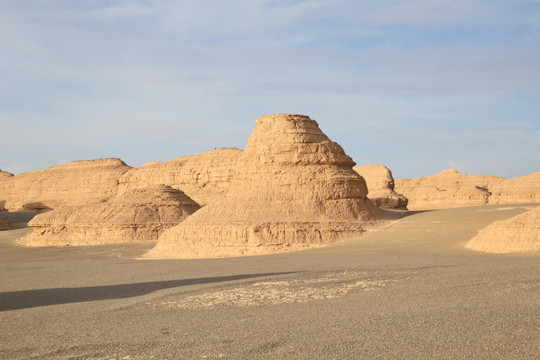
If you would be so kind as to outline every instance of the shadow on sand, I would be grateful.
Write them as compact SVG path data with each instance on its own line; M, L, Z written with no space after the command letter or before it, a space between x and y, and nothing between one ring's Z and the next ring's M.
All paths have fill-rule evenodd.
M0 311L5 311L52 305L125 298L139 296L151 293L159 290L190 285L225 282L230 281L287 274L291 274L291 272L276 273L249 274L239 275L189 279L148 282L125 284L87 287L26 290L0 293Z

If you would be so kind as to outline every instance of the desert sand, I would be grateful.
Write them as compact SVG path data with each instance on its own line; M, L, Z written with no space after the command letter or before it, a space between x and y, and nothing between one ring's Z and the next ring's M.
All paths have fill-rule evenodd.
M463 174L451 168L431 177L395 180L388 168L374 164L353 169L355 162L306 115L276 114L260 117L244 151L228 147L131 168L117 158L82 161L18 175L0 172L0 211L0 234L0 359L315 359L537 359L540 354L540 320L539 213L540 172L513 179ZM426 211L403 210L409 197L409 209L443 209ZM18 209L37 211L13 212Z
M3 330L0 334L0 359L177 359L266 359L270 358L319 359L536 359L540 353L540 316L540 272L537 257L528 255L497 255L467 250L464 246L478 231L494 221L507 219L533 209L536 205L487 206L420 212L401 212L402 218L386 227L362 237L311 250L271 255L203 260L137 260L152 245L147 243L75 247L28 248L16 246L15 240L32 229L0 231L0 322Z

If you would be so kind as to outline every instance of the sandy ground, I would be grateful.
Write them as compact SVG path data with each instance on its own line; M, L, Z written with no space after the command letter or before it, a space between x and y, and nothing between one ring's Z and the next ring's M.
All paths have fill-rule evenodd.
M15 239L32 229L0 231L0 359L387 359L540 359L540 257L518 255L487 255L466 250L461 246L489 223L519 214L532 206L505 205L413 213L379 231L355 240L303 252L251 257L207 260L137 260L151 245L114 245L92 247L24 248L15 245Z

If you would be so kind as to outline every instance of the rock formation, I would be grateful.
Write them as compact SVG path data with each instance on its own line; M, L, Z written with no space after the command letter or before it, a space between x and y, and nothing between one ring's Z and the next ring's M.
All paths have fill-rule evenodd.
M489 188L491 195L489 199L489 204L505 204L528 203L540 203L540 172L536 172L528 175L504 180L494 184Z
M413 210L438 209L458 207L483 205L487 204L490 194L489 189L493 184L504 180L503 178L491 176L463 174L454 169L449 169L432 176L409 179L397 179L395 189L408 198L408 209Z
M319 128L317 122L304 115L286 114L260 116L244 151L237 162L236 174L226 195L211 202L181 224L168 230L161 235L155 247L145 256L159 258L196 258L250 255L296 250L319 246L360 235L377 220L384 218L383 212L373 205L366 196L367 190L364 179L352 169L355 164L337 143L331 141Z
M131 190L115 197L109 201L84 205L75 207L67 207L47 212L36 216L29 222L30 226L34 227L34 231L21 239L20 244L28 246L58 246L71 245L78 246L149 241L155 241L163 231L179 223L199 209L199 205L180 191L166 186L155 186L150 188Z
M113 158L84 161L78 161L62 165L54 166L47 169L34 171L0 179L0 204L9 211L35 211L80 205L109 199L116 194L118 186L118 179L131 168L119 159Z
M11 173L4 171L0 169L0 179L11 177L15 176Z
M461 174L454 169L447 169L436 175L411 179L396 179L396 190L409 198L408 209L413 210L436 209L493 204L540 203L540 173L533 173L525 176L509 179L493 176Z
M24 227L25 223L0 216L0 231L16 229L23 227Z
M473 250L491 253L522 253L527 252L540 254L540 207L536 208L506 220L496 221L483 229L479 230L478 235L473 238L466 244L466 248Z
M369 198L375 205L381 208L394 209L406 209L408 200L406 197L394 191L394 179L390 170L383 165L371 164L370 165L358 166L353 169L365 179L367 185Z
M203 206L213 199L223 195L228 191L238 159L243 152L237 148L219 148L192 156L177 158L167 162L152 162L127 172L120 180L120 192L136 188L160 184L167 185L183 191L195 201Z

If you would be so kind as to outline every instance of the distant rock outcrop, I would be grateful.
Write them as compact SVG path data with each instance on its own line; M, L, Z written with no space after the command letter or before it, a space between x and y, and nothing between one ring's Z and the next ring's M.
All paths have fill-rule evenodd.
M436 175L411 179L397 179L395 189L409 198L408 209L413 210L437 209L492 204L540 203L540 172L530 174L525 176L509 179L493 176L463 174L454 169L447 169Z
M367 186L369 199L376 205L381 208L394 209L407 209L408 198L394 191L394 179L390 170L386 166L375 164L366 165L356 167L353 169L365 179Z
M242 151L235 148L220 148L192 156L180 157L167 162L157 162L149 163L128 172L120 179L120 192L136 188L160 184L167 185L183 191L199 204L204 205L216 198L225 194L229 189L231 180L234 175L234 170Z
M494 184L503 180L501 177L463 174L454 169L449 169L432 176L409 179L397 179L395 182L395 190L408 198L408 210L440 209L458 207L483 205L487 204L490 196L489 188Z
M13 176L8 176L0 179L0 205L10 211L35 211L60 208L68 206L74 206L94 202L106 200L116 194L118 186L118 179L131 168L120 159L110 158L93 160L72 162L64 165L55 166L42 170L33 171Z
M155 247L145 256L159 258L200 258L263 254L315 247L360 235L377 220L386 216L366 198L367 190L364 179L352 169L355 164L337 143L331 141L319 128L317 122L304 115L286 114L277 114L260 117L243 153L238 160L235 177L227 194L214 200L182 223L168 230L161 235Z
M494 184L489 188L491 195L489 199L489 204L506 204L529 203L540 203L540 172L536 172L528 175L504 180Z
M106 202L89 204L76 207L68 207L43 213L35 217L28 224L34 227L34 231L21 239L20 244L27 246L62 246L69 245L80 246L119 243L128 243L148 241L155 241L163 231L178 224L199 209L199 205L180 191L166 186L155 186L150 188L130 190Z
M536 208L506 220L497 221L478 231L478 235L473 238L466 244L466 248L473 250L491 253L535 253L540 254L540 207Z

